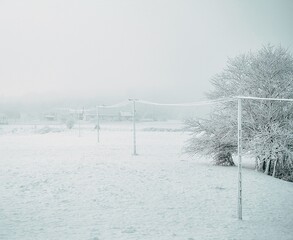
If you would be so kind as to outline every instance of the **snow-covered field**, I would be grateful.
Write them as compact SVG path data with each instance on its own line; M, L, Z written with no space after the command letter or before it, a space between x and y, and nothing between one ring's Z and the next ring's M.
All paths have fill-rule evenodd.
M137 142L138 156L132 156L132 140L131 123L102 124L99 145L93 126L87 127L82 125L80 138L77 127L70 131L58 126L52 126L49 130L43 126L1 126L0 138L0 240L22 239L77 239L108 240L121 239L145 239L156 240L183 239L187 240L198 239L279 239L293 239L293 184L258 173L250 169L243 169L243 221L237 220L237 167L214 167L210 162L203 159L192 159L180 153L188 134L175 131L181 127L173 123L138 123Z

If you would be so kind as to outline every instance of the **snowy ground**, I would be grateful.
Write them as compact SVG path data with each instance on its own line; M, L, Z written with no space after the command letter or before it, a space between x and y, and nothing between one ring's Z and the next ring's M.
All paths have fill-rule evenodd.
M43 126L18 126L2 128L0 138L0 240L22 239L88 239L97 240L110 239L145 239L156 240L183 239L187 240L198 239L279 239L293 239L293 184L260 174L250 169L243 169L243 221L237 220L237 167L218 167L200 159L191 159L181 154L181 150L187 135L182 133L169 130L181 127L173 123L150 123L138 124L137 143L138 156L132 156L131 122L122 124L103 124L100 138L101 142L97 144L96 132L91 128L82 127L81 137L78 137L78 129L59 131L62 127L51 127L52 132L48 132ZM168 131L162 131L165 126Z

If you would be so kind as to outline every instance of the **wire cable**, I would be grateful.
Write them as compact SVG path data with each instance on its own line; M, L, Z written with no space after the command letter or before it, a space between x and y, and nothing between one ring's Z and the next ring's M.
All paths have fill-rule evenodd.
M238 100L234 98L222 98L220 99L205 101L203 101L187 103L169 104L171 103L160 103L148 101L142 100L137 100L138 104L139 103L150 105L165 106L193 106L210 105L215 104L229 102Z
M110 105L99 105L96 107L101 108L117 108L129 105L131 103L128 101L123 101L116 104Z
M279 98L265 98L259 97L243 96L238 96L234 98L240 99L244 99L257 100L264 100L279 101L284 101L293 102L293 99Z

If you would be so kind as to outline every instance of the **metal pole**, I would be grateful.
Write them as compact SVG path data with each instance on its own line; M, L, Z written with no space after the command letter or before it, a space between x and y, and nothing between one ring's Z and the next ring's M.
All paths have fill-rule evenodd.
M78 116L78 121L79 131L77 132L79 132L78 136L80 137L81 136L81 132L80 119L80 114L78 110L77 118Z
M136 148L136 104L135 104L137 99L128 99L133 102L133 155L137 155Z
M238 219L241 220L242 220L242 161L241 157L242 151L242 111L241 98L238 98Z
M133 100L133 155L137 155L136 148L136 107L135 100Z
M99 144L100 140L100 125L99 121L100 123L99 114L99 106L96 107L97 122L96 129L97 127L97 141Z

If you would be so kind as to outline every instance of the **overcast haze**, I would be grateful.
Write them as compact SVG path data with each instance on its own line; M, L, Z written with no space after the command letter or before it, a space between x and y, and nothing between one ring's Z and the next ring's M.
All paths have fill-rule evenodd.
M123 99L133 96L150 100L173 101L191 101L201 99L210 88L209 79L224 68L228 57L260 48L263 45L269 43L286 47L292 51L293 29L293 1L191 1L150 0L98 1L94 0L82 1L66 0L68 1L52 0L48 1L30 0L22 1L0 0L0 97L19 98L24 96L55 97L69 97Z

